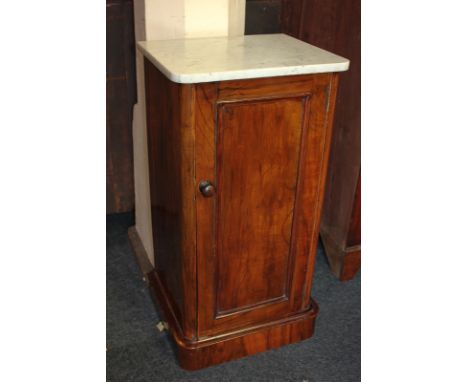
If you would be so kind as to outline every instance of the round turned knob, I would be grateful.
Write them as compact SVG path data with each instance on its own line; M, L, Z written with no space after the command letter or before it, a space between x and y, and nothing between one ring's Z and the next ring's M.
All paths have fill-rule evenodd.
M209 197L213 196L216 190L214 186L211 182L204 180L205 181L201 181L199 185L199 189L203 196L205 197Z

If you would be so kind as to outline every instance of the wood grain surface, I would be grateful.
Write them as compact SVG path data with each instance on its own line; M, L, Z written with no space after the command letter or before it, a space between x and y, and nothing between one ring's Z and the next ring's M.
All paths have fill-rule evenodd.
M223 104L218 108L219 124L217 134L217 183L218 187L217 226L217 251L219 276L217 290L217 313L233 311L285 297L289 272L289 259L299 160L300 145L303 121L304 99L299 97L286 99Z
M155 258L155 270L170 293L172 307L186 337L193 338L196 334L196 278L195 215L194 188L195 176L193 163L194 147L194 128L192 119L191 100L193 89L191 85L182 85L171 82L147 60L145 60L145 76L150 184L151 209Z

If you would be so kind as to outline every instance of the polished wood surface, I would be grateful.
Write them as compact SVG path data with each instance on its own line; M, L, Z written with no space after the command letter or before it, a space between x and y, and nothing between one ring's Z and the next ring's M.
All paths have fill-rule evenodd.
M217 316L241 310L250 309L255 305L262 304L285 298L288 291L287 283L289 276L291 236L298 169L304 106L303 97L286 99L222 104L218 112L219 119L217 156L218 212L215 218L217 222L217 253L219 274L217 289Z
M337 96L334 131L321 225L321 238L333 273L342 280L351 279L360 267L360 102L361 96L360 85L361 81L360 40L360 0L331 0L326 2L315 0L282 0L282 32L319 47L351 59L350 69L340 75L340 86Z
M310 303L309 296L318 229L317 221L320 210L330 132L327 118L332 112L337 76L332 74L315 75L221 82L217 84L198 84L196 90L196 137L197 144L196 173L201 179L222 180L216 186L221 189L217 198L197 198L197 215L198 279L200 287L198 321L200 335L214 335L230 329L252 324L307 309ZM228 148L228 154L233 153L234 158L223 163L225 150L220 134L225 134L236 143L232 150ZM299 147L272 155L263 141L267 141L272 151L276 145L291 145L295 142ZM255 290L241 276L252 282L255 277L265 279L264 271L271 271L275 280L252 284L261 290ZM277 223L271 215L278 212L282 226L280 235L270 235L268 230ZM236 120L242 115L241 123L225 128L225 109L234 110L229 118ZM225 191L236 208L224 211L227 203L222 202ZM249 180L258 189L264 184L258 195L250 195ZM247 236L243 228L255 227L256 235ZM277 245L283 241L272 253L260 246ZM286 111L292 115L278 117L274 112ZM226 301L230 296L234 299L226 309ZM246 190L246 197L242 198L238 190ZM239 211L241 204L246 204L249 209ZM227 179L229 188L224 186L223 179ZM235 283L242 279L242 288ZM257 107L255 114L249 105ZM258 218L257 213L267 214ZM227 215L231 220L221 219ZM286 183L281 175L287 176ZM273 127L276 122L281 127ZM241 269L242 276L236 274Z
M159 314L167 320L170 333L176 344L176 349L180 364L186 369L195 370L265 351L289 344L307 339L313 335L315 319L319 309L315 302L311 301L309 310L283 319L268 322L223 335L203 338L197 341L192 341L184 337L180 326L173 312L164 286L160 281L156 272L149 262L147 254L135 227L130 227L128 234L135 257L157 307Z
M300 76L229 81L184 85L172 83L149 62L145 61L151 199L155 253L155 270L148 273L151 289L160 304L178 348L181 367L196 369L301 340L312 335L317 306L310 299L310 293L331 137L332 121L338 76L332 73Z
M196 319L196 286L195 205L193 194L195 178L193 163L194 131L190 98L193 90L190 85L182 85L171 82L151 64L145 59L145 77L148 144L151 208L156 271L165 287L170 293L172 307L185 336L195 339Z

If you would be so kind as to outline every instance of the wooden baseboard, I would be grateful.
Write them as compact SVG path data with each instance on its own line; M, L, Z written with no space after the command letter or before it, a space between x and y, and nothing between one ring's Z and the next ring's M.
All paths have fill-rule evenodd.
M312 299L309 310L292 316L258 325L251 326L234 331L214 336L196 340L187 339L183 337L182 331L164 287L164 286L155 270L148 275L150 290L161 307L163 316L168 323L169 329L177 347L179 363L182 368L189 370L197 370L250 355L304 340L312 336L314 331L315 319L318 313L318 306Z
M342 281L347 281L353 278L360 268L361 264L361 245L345 248L341 248L324 230L320 230L320 235L325 252L331 269L334 275Z
M188 346L178 343L178 352L180 365L185 369L190 370L196 370L251 355L273 349L304 340L311 337L314 331L316 312L312 307L310 310L299 315L291 317L287 320L270 323L267 325L238 334L225 335L202 343L192 343Z
M188 339L183 336L182 331L165 288L156 271L150 262L135 227L131 227L128 232L131 244L137 261L141 271L146 280L157 308L163 319L168 323L169 331L176 345L180 367L189 370L197 370L221 363L304 340L312 336L314 332L315 320L318 313L318 305L312 300L308 310L282 319L252 326L210 337L201 338L196 340Z

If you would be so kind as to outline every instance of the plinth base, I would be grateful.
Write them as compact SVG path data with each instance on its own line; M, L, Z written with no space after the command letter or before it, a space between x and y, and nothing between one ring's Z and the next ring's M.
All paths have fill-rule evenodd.
M194 341L184 338L163 285L154 269L149 270L147 265L141 263L145 256L143 247L133 226L129 231L130 240L140 267L147 281L150 290L159 311L168 324L170 333L176 345L180 367L189 370L197 370L225 362L304 340L311 337L314 332L315 321L318 311L318 305L311 299L310 309L291 316L221 334L211 337L207 337Z
M239 333L228 333L201 341L189 343L185 342L174 336L178 349L179 363L184 369L195 370L276 348L286 345L304 340L312 336L314 331L315 319L317 313L316 306L308 311L281 321L271 322L260 327L254 328L249 328Z
M312 336L314 331L315 319L318 312L318 305L312 300L310 308L306 311L286 318L244 328L234 331L220 334L193 341L183 338L169 301L157 274L154 270L148 276L150 290L155 298L169 326L169 330L176 344L180 366L188 370L196 370L239 358L279 347L304 340Z

